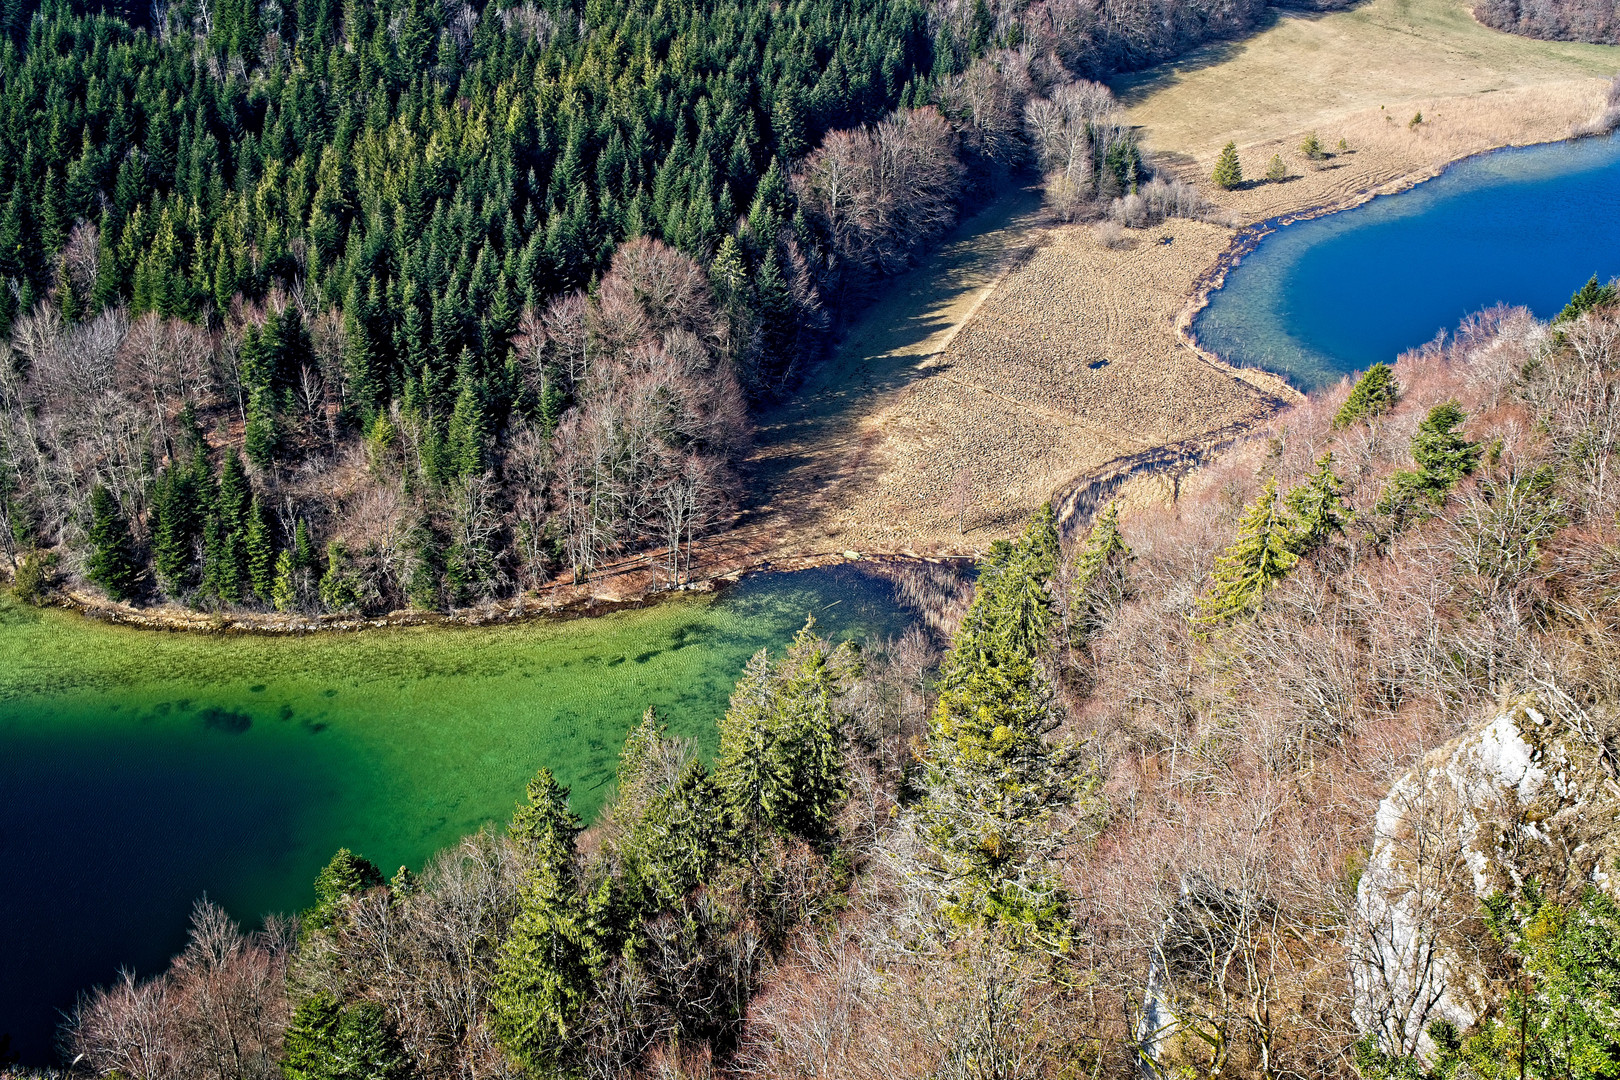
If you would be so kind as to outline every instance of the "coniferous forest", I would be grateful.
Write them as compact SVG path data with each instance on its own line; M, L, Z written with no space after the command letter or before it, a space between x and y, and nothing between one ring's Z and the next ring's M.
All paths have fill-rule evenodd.
M682 544L726 520L753 408L786 394L866 287L912 261L995 176L1023 166L1050 131L1026 132L1025 107L1085 76L1150 62L1204 38L1247 28L1261 5L1133 5L1050 0L1033 6L844 0L470 4L457 0L360 2L251 0L116 5L8 0L0 16L0 530L7 569L30 596L89 581L116 600L311 612L453 607L497 598L640 551L660 550L670 584L684 575ZM1084 116L1083 196L1117 198L1149 175L1128 129L1110 117L1105 92Z

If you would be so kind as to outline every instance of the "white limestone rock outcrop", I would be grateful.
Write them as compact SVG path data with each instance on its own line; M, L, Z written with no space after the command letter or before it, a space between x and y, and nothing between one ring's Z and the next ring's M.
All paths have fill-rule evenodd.
M1620 880L1620 785L1616 776L1616 751L1620 744L1620 709L1582 709L1560 693L1517 700L1478 727L1425 755L1419 765L1397 782L1379 807L1372 854L1357 887L1357 924L1350 947L1357 1022L1364 1031L1376 1033L1385 1050L1428 1057L1434 1050L1426 1029L1440 1018L1465 1032L1501 994L1488 978L1494 943L1483 925L1481 900L1498 892L1513 896L1532 878L1555 896L1573 896L1590 883L1612 891Z

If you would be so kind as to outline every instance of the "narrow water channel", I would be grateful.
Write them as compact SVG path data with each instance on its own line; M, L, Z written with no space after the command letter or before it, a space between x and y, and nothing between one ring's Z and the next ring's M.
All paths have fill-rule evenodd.
M535 769L549 765L573 791L573 807L588 821L606 796L624 734L651 704L674 729L714 751L717 719L748 656L762 647L781 649L812 613L826 637L874 639L901 633L909 621L887 580L854 566L752 577L715 597L694 595L589 619L476 629L419 628L297 638L219 637L127 630L0 600L0 1032L10 1034L26 1063L49 1063L59 1014L83 988L111 980L121 965L154 972L181 946L191 904L205 894L250 925L270 911L295 911L310 901L313 876L340 845L360 851L390 873L509 813Z
M1281 372L1306 389L1332 384L1341 376L1388 360L1453 328L1468 314L1498 303L1527 306L1540 318L1556 314L1574 290L1595 274L1602 281L1620 273L1620 136L1493 152L1457 163L1438 177L1403 193L1379 197L1357 208L1284 227L1266 237L1232 271L1195 322L1194 332L1201 345L1231 362Z

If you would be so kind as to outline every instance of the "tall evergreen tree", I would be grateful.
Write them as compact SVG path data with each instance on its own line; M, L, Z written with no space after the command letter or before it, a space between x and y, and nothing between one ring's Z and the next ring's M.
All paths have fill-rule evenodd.
M1000 543L982 563L975 595L943 667L939 699L928 730L925 795L917 811L917 825L925 850L924 872L948 921L963 928L990 927L1021 944L1061 950L1068 937L1065 897L1053 861L1084 788L1083 772L1073 746L1049 744L1047 736L1056 727L1055 695L1038 662L1055 621L1048 589L1056 567L1057 536L1049 507L1035 517L1016 546Z
M274 596L278 561L273 524L268 510L255 495L251 501L244 540L247 580L254 594L261 602L270 603Z
M1392 368L1383 362L1371 366L1355 383L1348 397L1335 416L1333 423L1334 429L1342 429L1362 419L1371 419L1389 410L1398 400L1400 389L1394 377Z
M105 486L99 484L92 490L91 501L92 522L88 533L92 549L87 565L86 576L116 601L127 601L136 595L138 583L138 569L128 524L115 498Z
M298 1001L284 1035L284 1055L280 1069L285 1080L333 1080L332 1060L341 1014L340 1005L327 992L319 991Z
M1479 446L1456 430L1467 417L1455 400L1436 405L1420 423L1412 440L1412 454L1425 489L1438 501L1477 467L1482 452Z
M813 840L825 839L843 792L843 721L835 702L859 668L849 644L833 647L815 636L813 618L799 632L784 657L773 665L764 649L750 660L720 724L721 747L714 778L734 827L748 840L773 834L794 834Z
M1342 482L1332 470L1332 454L1328 451L1317 460L1315 469L1302 484L1289 491L1285 503L1295 522L1294 550L1299 554L1305 554L1331 539L1334 535L1342 533L1350 513L1342 498Z
M490 998L492 1031L510 1055L538 1075L562 1073L570 1040L576 1032L592 987L592 967L599 947L578 888L575 842L582 825L568 807L568 791L544 768L528 783L527 802L515 813L510 830L523 858L524 878L518 914L500 948Z
M1235 541L1217 558L1209 590L1198 599L1199 614L1194 619L1194 624L1207 631L1257 611L1266 591L1280 581L1298 562L1296 524L1279 494L1275 478L1269 478L1257 498L1241 516Z
M192 464L187 463L168 466L156 482L153 504L153 564L165 589L172 597L181 594L190 583L195 561L195 545L201 534L204 521L204 502Z
M1124 540L1118 525L1118 500L1110 501L1098 517L1076 557L1074 573L1076 582L1081 585L1090 584L1103 569L1131 557L1131 550Z
M1070 643L1077 646L1099 627L1103 610L1125 598L1128 587L1125 569L1133 555L1118 528L1118 501L1111 501L1098 516L1076 555L1070 580L1068 612Z
M292 551L284 549L276 556L275 573L269 601L276 611L285 613L295 611L300 606L300 596L297 582L299 573L308 573L297 568Z
M355 897L383 884L382 874L374 864L346 848L341 848L333 857L316 878L314 885L316 897L315 905L301 916L301 932L313 932L333 926L341 917L349 902Z
M1565 306L1553 320L1552 325L1558 327L1573 321L1582 315L1614 303L1620 298L1620 290L1615 283L1600 284L1595 274L1588 282L1575 292Z

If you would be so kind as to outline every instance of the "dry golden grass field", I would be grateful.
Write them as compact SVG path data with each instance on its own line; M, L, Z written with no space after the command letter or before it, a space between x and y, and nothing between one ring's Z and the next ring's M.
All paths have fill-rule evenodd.
M1244 147L1314 128L1331 129L1347 115L1384 106L1403 125L1419 107L1439 99L1482 96L1520 88L1612 76L1620 69L1620 48L1541 41L1496 32L1474 21L1467 6L1454 0L1370 0L1347 11L1325 14L1279 14L1270 27L1242 41L1209 46L1169 64L1115 81L1115 88L1154 150L1210 158L1229 138Z

